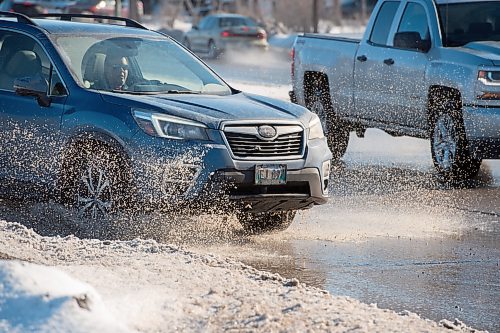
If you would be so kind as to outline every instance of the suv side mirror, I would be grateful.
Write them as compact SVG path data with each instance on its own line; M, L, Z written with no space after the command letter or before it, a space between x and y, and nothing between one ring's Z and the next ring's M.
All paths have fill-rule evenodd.
M430 40L422 40L419 33L411 31L409 32L399 32L395 34L393 43L394 47L413 50L418 50L424 52L429 51L430 47Z
M23 96L32 96L36 97L37 101L40 106L46 107L50 106L51 102L51 98L47 95L48 87L48 83L42 75L38 74L38 75L32 77L16 78L14 81L14 87L16 94Z

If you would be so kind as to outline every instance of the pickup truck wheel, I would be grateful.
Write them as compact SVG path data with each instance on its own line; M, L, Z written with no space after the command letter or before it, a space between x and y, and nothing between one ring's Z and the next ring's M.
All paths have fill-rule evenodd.
M449 182L466 180L475 176L478 172L481 164L481 160L473 158L468 151L464 127L460 117L453 114L458 112L439 112L432 121L431 144L431 149L433 162L440 179L445 182Z
M122 168L123 164L117 155L102 147L93 147L93 149L82 149L75 158L71 169L66 171L66 185L63 190L63 194L70 206L75 209L79 219L98 221L107 221L119 211L128 205L128 199L131 192L127 178Z
M341 158L346 152L349 140L349 131L345 123L334 113L330 100L330 95L324 92L323 88L319 87L313 94L313 95L309 100L307 104L308 109L317 114L320 119L330 150L332 151L333 159L337 160Z
M284 230L288 228L292 222L295 216L296 212L294 211L286 211L282 212L253 213L242 213L238 215L238 219L243 228L247 233L252 234L260 234L268 232L276 231L280 231Z

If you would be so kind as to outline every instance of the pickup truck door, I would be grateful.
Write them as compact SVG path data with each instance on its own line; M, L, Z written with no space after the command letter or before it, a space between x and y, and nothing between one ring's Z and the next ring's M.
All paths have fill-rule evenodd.
M418 129L427 129L427 93L426 70L429 63L429 50L431 46L430 32L425 7L417 2L408 2L404 10L396 32L390 43L392 47L383 62L383 75L388 88L384 101L388 119L390 123Z
M388 96L393 88L390 79L386 70L388 66L383 61L389 58L392 50L388 45L388 38L397 11L400 5L400 1L387 1L382 4L375 20L373 26L370 36L361 42L356 55L354 73L354 106L353 115L357 118L385 122L391 112L390 105L386 103Z

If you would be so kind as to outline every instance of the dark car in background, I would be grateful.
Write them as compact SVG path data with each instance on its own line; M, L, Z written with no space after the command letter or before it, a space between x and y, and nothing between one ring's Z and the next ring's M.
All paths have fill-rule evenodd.
M36 1L16 0L4 0L0 5L0 11L18 12L30 16L35 16L41 14L47 13L47 9L43 7L40 3Z
M268 49L267 35L266 31L261 27L250 17L234 14L215 14L206 16L200 21L198 25L194 25L191 30L187 32L184 38L183 43L186 47L195 52L203 54L210 58L215 58L229 49L248 49L250 48L264 50Z

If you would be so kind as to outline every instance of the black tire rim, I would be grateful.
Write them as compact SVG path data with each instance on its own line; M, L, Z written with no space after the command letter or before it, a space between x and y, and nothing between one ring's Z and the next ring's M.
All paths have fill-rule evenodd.
M458 146L457 133L457 129L453 117L447 114L443 114L436 119L433 132L433 142L432 146L436 163L440 169L447 171L451 170L455 163Z

